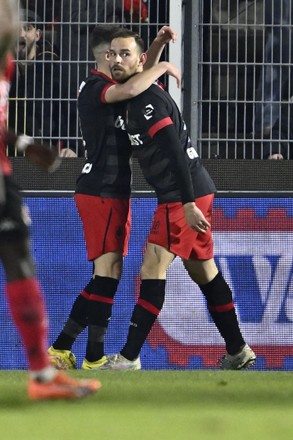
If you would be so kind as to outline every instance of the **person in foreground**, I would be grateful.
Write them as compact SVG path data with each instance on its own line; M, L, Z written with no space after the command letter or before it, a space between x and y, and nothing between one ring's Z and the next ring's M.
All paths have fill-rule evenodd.
M15 39L18 33L19 22L16 14L17 6L13 0L0 0L0 154L0 256L6 275L6 294L13 320L20 333L27 357L29 367L28 396L30 400L65 399L73 399L83 397L96 391L101 385L98 380L76 380L58 371L51 365L47 351L47 319L41 289L35 277L33 260L30 251L28 223L29 219L22 204L20 194L11 176L11 165L5 154L7 120L6 120L10 82L13 72L14 64L10 50L15 43ZM16 140L16 148L25 152L27 156L47 170L54 169L55 157L53 151L43 146L36 146L32 138L20 135Z
M221 369L240 369L252 366L255 362L255 354L245 341L240 330L230 288L215 264L213 250L213 239L211 230L213 201L216 188L211 178L201 163L196 150L191 143L184 121L171 96L154 83L149 89L125 104L123 119L144 176L149 184L154 188L158 199L158 206L154 214L152 226L148 238L141 271L141 283L139 297L133 311L126 343L119 354L108 356L108 363L103 367L109 369L141 369L139 353L153 325L163 306L165 294L166 270L176 256L180 256L191 279L198 284L206 299L209 312L226 345L226 353L219 361ZM118 82L124 82L134 75L147 56L143 53L143 42L139 36L127 30L117 33L110 46L110 66L112 77Z
M75 194L75 201L83 226L88 260L93 262L93 273L88 283L77 297L61 332L48 350L52 363L59 369L76 369L76 357L71 350L76 338L88 327L88 337L85 355L81 368L87 370L101 369L107 362L104 350L104 339L112 313L112 309L122 272L123 258L126 254L130 229L130 185L131 175L130 164L131 146L123 122L120 118L121 100L129 99L145 90L159 77L165 73L173 74L179 82L178 70L166 62L162 62L144 71L124 84L116 84L110 76L108 53L110 43L117 28L109 25L97 25L91 35L91 45L98 68L81 84L78 100L78 108L82 135L88 159L78 179ZM149 59L150 64L155 63L166 43L172 40L173 36L170 27L163 27L153 43Z

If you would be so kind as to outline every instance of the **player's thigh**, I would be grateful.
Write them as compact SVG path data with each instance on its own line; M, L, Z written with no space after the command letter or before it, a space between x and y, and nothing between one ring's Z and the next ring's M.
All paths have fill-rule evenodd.
M152 243L148 243L144 254L143 263L141 269L141 279L166 279L166 271L175 257L173 253L169 252L166 248Z

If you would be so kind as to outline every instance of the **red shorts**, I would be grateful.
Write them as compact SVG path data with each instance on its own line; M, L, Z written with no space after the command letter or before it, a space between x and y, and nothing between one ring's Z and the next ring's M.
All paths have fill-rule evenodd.
M159 245L167 249L174 254L186 260L190 259L205 260L213 258L213 241L211 228L204 234L198 232L193 230L187 225L183 207L181 202L175 203L159 204L154 214L152 225L148 238L148 242ZM196 205L202 212L209 223L211 224L214 194L210 194L196 199Z
M108 252L120 251L125 255L127 255L131 221L130 203L129 199L124 200L80 194L75 194L75 201L80 217L82 221L87 251L88 260L91 261Z

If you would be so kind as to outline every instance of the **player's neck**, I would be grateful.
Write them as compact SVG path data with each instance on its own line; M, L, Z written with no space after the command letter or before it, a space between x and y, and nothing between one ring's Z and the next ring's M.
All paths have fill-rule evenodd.
M98 71L110 77L111 77L111 73L109 68L108 65L105 65L101 63L102 64L98 65Z

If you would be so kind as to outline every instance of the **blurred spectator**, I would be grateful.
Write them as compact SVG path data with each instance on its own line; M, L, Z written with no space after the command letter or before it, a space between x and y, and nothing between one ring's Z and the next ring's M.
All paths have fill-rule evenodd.
M69 144L71 149L80 151L82 149L80 132L78 123L77 110L77 93L82 80L86 78L90 69L95 67L94 63L94 59L90 49L89 38L91 32L97 23L123 23L128 20L140 20L147 21L147 3L143 0L105 0L101 1L91 0L63 0L61 3L59 35L60 53L60 58L62 62L62 91L63 111L66 116L65 125L67 130L66 136L69 140Z
M57 145L60 138L60 132L62 125L62 117L60 109L60 67L58 55L53 51L51 46L47 41L42 38L41 25L39 24L41 20L34 11L28 10L23 12L23 21L20 31L16 54L17 64L9 98L9 127L19 133L24 133L46 143Z
M293 158L293 151L290 152L288 141L292 138L293 131L291 127L293 122L290 112L292 94L292 57L293 53L292 34L293 0L264 0L263 4L265 16L265 47L263 71L262 71L257 89L256 96L255 116L253 126L253 135L255 139L260 139L265 140L263 143L263 151L255 151L264 158L272 159ZM256 146L255 150L261 150L261 141Z

